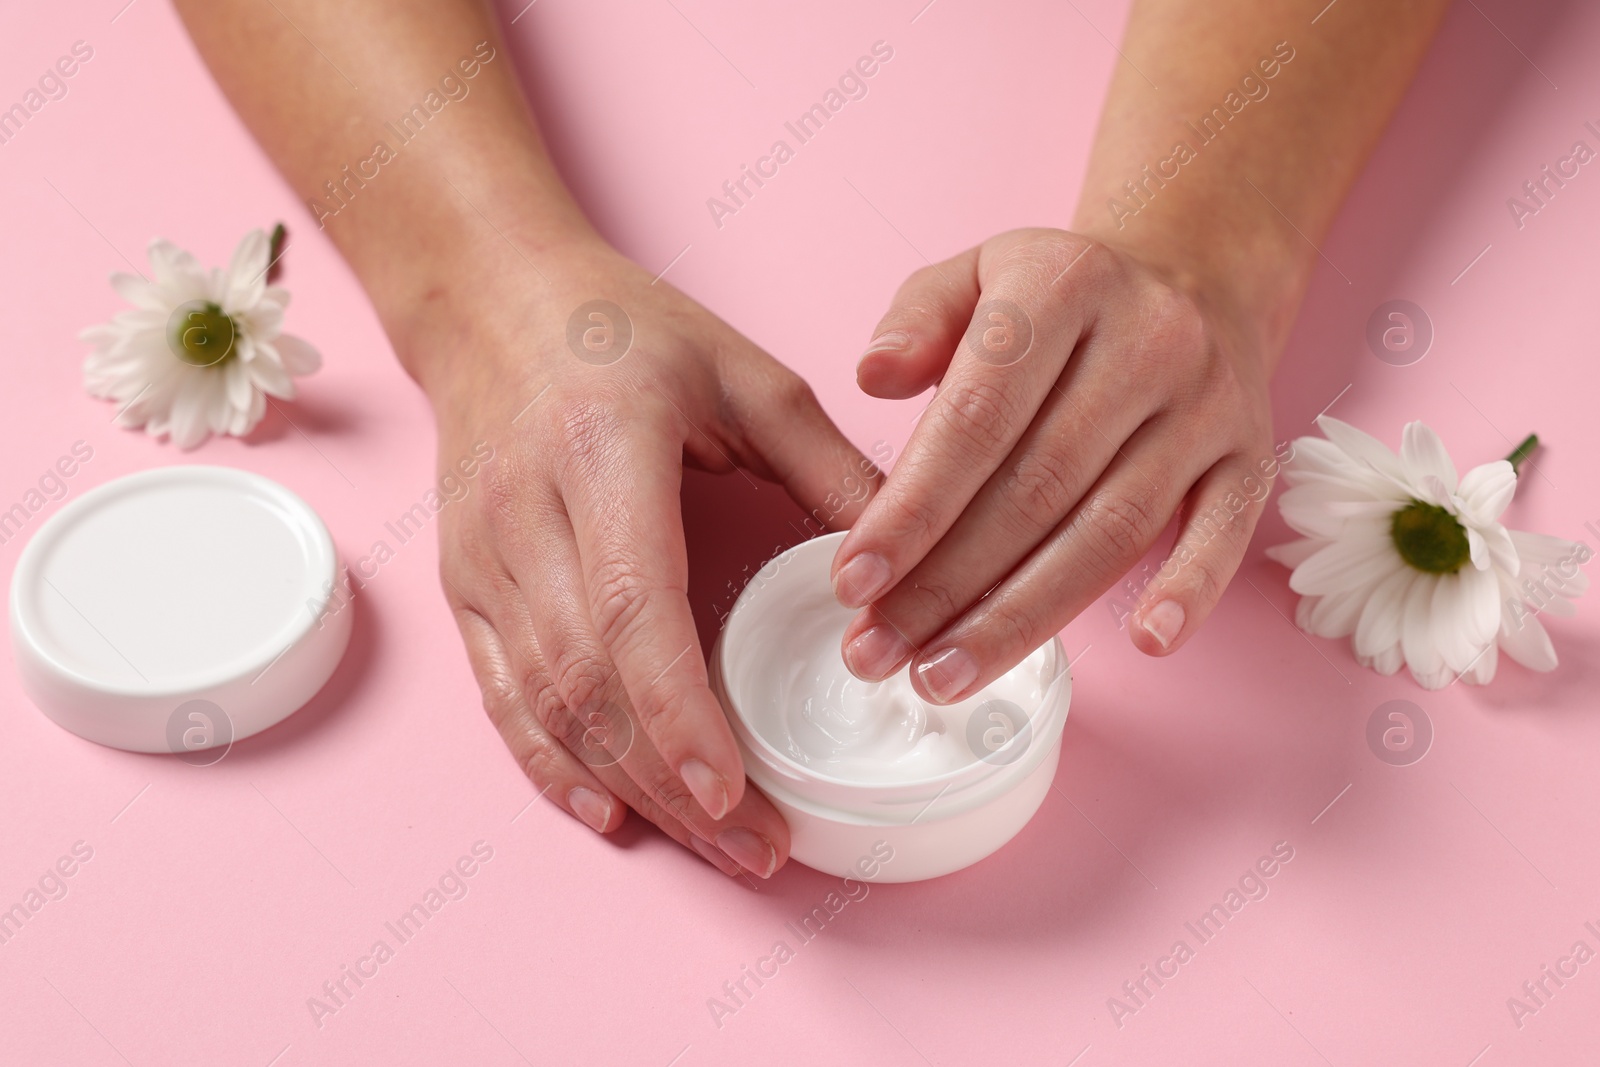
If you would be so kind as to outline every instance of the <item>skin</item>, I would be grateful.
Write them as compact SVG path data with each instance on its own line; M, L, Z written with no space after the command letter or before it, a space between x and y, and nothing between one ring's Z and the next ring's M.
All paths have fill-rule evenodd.
M299 196L331 205L324 182L345 182L347 204L317 217L361 280L403 365L428 394L437 417L441 473L487 444L494 451L470 496L441 513L441 580L489 714L517 762L551 800L601 833L616 830L630 807L725 872L769 876L788 858L788 828L746 780L731 733L711 691L689 608L679 493L683 466L746 471L779 483L810 512L872 468L835 428L801 380L706 309L612 250L582 215L548 157L489 8L478 0L177 0L176 6L225 93ZM1410 79L1443 12L1444 1L1342 0L1316 21L1299 0L1136 0L1072 230L1014 230L911 277L896 294L857 370L861 388L878 397L908 397L938 387L891 479L834 521L851 531L834 562L838 596L862 611L845 637L846 663L866 678L910 664L923 695L947 703L1002 673L1087 606L1137 561L1175 514L1189 524L1272 454L1267 384L1337 207ZM1199 627L1237 566L1261 507L1253 502L1144 600L1129 630L1149 654L1172 652ZM1285 38L1296 55L1225 131L1120 225L1104 205L1187 134L1175 116L1202 116ZM341 168L355 166L447 70L470 87L359 187ZM568 345L568 319L595 298L623 308L634 342L617 360L598 319L586 359ZM494 53L468 81L456 67L483 41ZM1005 322L988 317L991 300L1007 300ZM1013 343L1022 322L1032 326L1026 352Z

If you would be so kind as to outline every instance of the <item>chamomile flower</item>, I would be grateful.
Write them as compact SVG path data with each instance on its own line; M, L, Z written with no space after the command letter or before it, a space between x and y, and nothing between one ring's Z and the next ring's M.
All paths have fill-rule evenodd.
M1328 638L1352 637L1357 661L1388 676L1405 664L1420 685L1437 690L1458 678L1479 685L1493 679L1500 650L1532 670L1549 671L1558 659L1537 613L1572 614L1571 601L1585 590L1588 577L1578 567L1592 555L1585 545L1543 535L1509 530L1499 521L1517 487L1517 466L1537 442L1533 437L1508 458L1476 467L1461 477L1437 434L1420 421L1407 424L1398 456L1373 437L1326 415L1317 421L1326 438L1303 437L1295 442L1295 461L1284 470L1289 488L1279 500L1281 514L1302 539L1268 549L1267 556L1291 568L1290 587L1301 596L1295 622L1306 631Z
M267 282L273 241L260 229L243 237L227 269L203 269L193 255L162 239L148 247L153 279L117 272L111 284L133 307L118 313L110 323L84 329L79 338L95 346L84 362L85 386L91 395L118 403L117 423L171 439L181 450L193 449L211 434L247 435L264 417L268 395L286 400L294 397L293 377L313 373L321 364L319 353L302 339L281 332L283 312L290 298L287 290Z

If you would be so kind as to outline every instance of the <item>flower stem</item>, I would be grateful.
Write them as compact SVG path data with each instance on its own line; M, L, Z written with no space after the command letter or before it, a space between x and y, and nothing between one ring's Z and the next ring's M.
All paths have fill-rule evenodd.
M1510 454L1505 457L1512 466L1514 471L1519 471L1521 465L1538 447L1540 442L1537 434L1529 434L1523 441L1514 448Z
M269 247L269 265L267 270L266 279L268 284L274 283L281 274L282 270L280 259L287 233L285 224L278 222L272 232Z

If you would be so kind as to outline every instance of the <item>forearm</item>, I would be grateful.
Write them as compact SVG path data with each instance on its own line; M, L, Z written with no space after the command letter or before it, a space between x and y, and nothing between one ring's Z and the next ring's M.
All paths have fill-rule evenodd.
M248 126L360 277L409 371L429 386L440 345L405 343L438 310L460 308L472 292L488 292L510 272L526 287L541 284L522 257L536 264L557 248L594 237L549 159L506 54L492 10L478 0L358 0L334 5L308 0L177 0L176 6L218 82Z
M1083 187L1074 228L1131 251L1203 298L1224 302L1258 333L1251 340L1272 364L1285 341L1331 222L1419 64L1449 0L1341 0L1321 13L1305 0L1135 0Z

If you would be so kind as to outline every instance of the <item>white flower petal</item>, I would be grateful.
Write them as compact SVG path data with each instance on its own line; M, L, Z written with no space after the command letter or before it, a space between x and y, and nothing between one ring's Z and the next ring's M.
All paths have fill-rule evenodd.
M1458 474L1455 466L1441 439L1430 427L1419 421L1413 421L1404 426L1400 456L1401 461L1415 472L1436 478L1444 485L1447 494L1454 494L1458 485Z
M1354 647L1358 656L1373 656L1390 647L1398 647L1401 631L1405 599L1419 572L1403 565L1374 587L1364 607L1355 632Z
M1375 438L1331 416L1323 415L1318 418L1317 424L1323 431L1327 438L1353 459L1403 486L1411 484L1407 471L1396 455Z
M271 343L287 372L296 377L309 375L321 368L321 357L318 351L302 339L290 334L280 334Z
M1335 542L1321 549L1293 571L1290 580L1291 589L1303 595L1323 595L1376 581L1388 575L1395 567L1403 565L1392 543L1382 539L1362 538Z
M1445 665L1459 676L1474 667L1487 648L1493 646L1500 621L1499 582L1493 574L1467 568L1454 575L1441 577L1437 582L1429 611L1433 632Z
M281 331L283 316L283 307L263 302L247 310L238 312L235 316L247 333L259 342L271 341L277 337Z
M281 364L274 360L264 359L257 359L245 365L255 385L264 392L280 399L292 399L295 392L293 382Z
M1370 657L1358 657L1358 661L1383 675L1388 676L1394 675L1405 662L1399 644L1396 643L1387 647L1380 652Z
M1311 616L1321 601L1321 597L1315 596L1305 596L1300 599L1296 607L1295 623L1298 628L1309 631Z
M1362 587L1344 590L1324 596L1309 614L1307 631L1325 638L1337 639L1349 636L1354 630L1363 608L1369 598L1369 587Z
M1487 685L1494 677L1497 669L1498 659L1498 644L1491 643L1471 668L1462 677L1468 684Z
M1499 646L1515 661L1532 670L1543 672L1553 670L1558 662L1553 645L1545 629L1538 619L1530 614L1511 619L1511 613L1507 613L1507 620L1502 626L1499 636Z
M1457 675L1448 668L1442 665L1435 669L1421 669L1408 663L1412 675L1419 685L1431 691L1443 689L1458 679Z
M1501 582L1493 571L1477 571L1464 568L1458 575L1462 589L1461 607L1464 630L1468 641L1478 648L1491 644L1501 624L1502 616Z
M1558 565L1565 560L1576 560L1580 554L1579 543L1548 535L1526 531L1511 531L1509 536L1514 543L1515 550L1522 559L1534 565Z
M1490 565L1514 576L1521 572L1521 558L1515 544L1506 528L1498 523L1494 523L1477 528L1484 540L1488 553Z
M1427 503L1442 507L1454 514L1456 509L1452 494L1443 480L1432 474L1423 474L1414 479L1414 496Z
M163 239L158 239L150 243L148 254L152 265L155 284L159 289L164 307L169 312L190 301L209 299L210 295L207 285L207 274L192 254Z
M1483 535L1476 529L1468 526L1466 532L1469 548L1469 556L1473 569L1484 570L1490 566L1490 556L1487 543Z
M170 413L172 441L179 449L190 450L205 440L209 433L209 419L208 402L211 398L208 378L202 370L196 369L192 374L187 375L173 400Z
M1483 523L1497 521L1514 496L1518 481L1517 474L1508 461L1500 460L1473 468L1462 479L1456 493L1461 500L1473 521Z
M130 303L140 308L158 310L166 307L159 288L147 280L136 275L118 272L111 276L111 285L117 293Z
M1265 556L1293 570L1318 550L1326 545L1327 541L1311 538L1303 538L1299 540L1265 548Z
M232 360L223 368L222 375L225 381L226 393L225 399L228 407L239 412L249 408L254 391L254 387L248 367L238 360Z
M1438 580L1437 576L1421 573L1413 583L1404 602L1401 626L1401 647L1406 663L1419 683L1428 688L1439 688L1443 683L1433 684L1446 670L1430 610Z
M250 309L259 301L266 285L265 277L270 255L270 240L263 230L255 229L245 235L236 249L225 277L221 304L225 313L232 314Z
M1448 575L1435 580L1431 602L1427 608L1429 628L1443 663L1458 674L1470 665L1481 648L1468 641L1462 621L1462 583L1458 575Z

